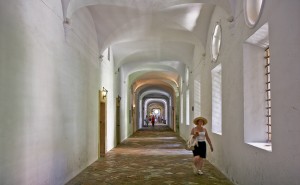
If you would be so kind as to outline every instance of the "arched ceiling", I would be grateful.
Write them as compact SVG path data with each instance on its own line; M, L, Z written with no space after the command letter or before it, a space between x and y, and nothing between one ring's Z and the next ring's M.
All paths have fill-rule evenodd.
M130 80L130 84L138 84L136 88L146 87L144 84L161 86L161 89L168 86L176 92L180 78L184 76L185 68L193 68L193 63L199 61L200 57L205 51L210 21L215 6L221 7L230 15L234 15L234 12L236 0L62 0L62 5L64 12L65 19L72 23L72 15L78 11L87 10L89 11L93 19L97 36L98 49L101 54L109 46L112 51L115 68L123 68L124 76Z
M159 90L163 91L168 92L169 96L173 96L173 93L178 94L178 81L179 75L176 73L174 73L166 71L153 71L151 72L146 72L138 74L138 76L136 72L135 74L137 75L133 77L132 81L134 82L133 85L134 92L138 92L138 94L140 94L146 91Z
M144 40L142 41L128 42L119 44L112 46L114 53L114 59L117 66L118 67L125 63L138 62L147 63L158 63L161 61L180 61L188 65L193 59L195 46L192 44L179 41L150 41Z

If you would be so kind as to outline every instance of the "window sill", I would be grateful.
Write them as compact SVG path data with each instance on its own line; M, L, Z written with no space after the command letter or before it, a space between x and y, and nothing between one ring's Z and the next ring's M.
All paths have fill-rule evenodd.
M212 131L212 133L219 135L223 135L222 134L221 132L216 132Z
M263 143L255 142L248 142L250 143L246 143L248 144L256 147L267 151L272 152L272 143L267 143L263 142L265 143L261 142Z

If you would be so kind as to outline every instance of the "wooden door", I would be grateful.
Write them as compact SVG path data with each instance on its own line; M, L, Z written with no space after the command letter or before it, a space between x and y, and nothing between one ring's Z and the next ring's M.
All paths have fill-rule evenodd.
M121 140L120 135L120 101L118 97L116 100L116 135L117 145L120 144Z
M106 139L106 103L104 99L103 98L102 91L99 91L99 124L98 128L99 128L98 132L99 136L98 143L98 158L103 157L105 156L105 152L106 146L105 147Z
M100 157L104 157L105 155L105 150L106 146L105 148L106 138L106 126L105 117L106 107L104 102L101 102L100 105Z

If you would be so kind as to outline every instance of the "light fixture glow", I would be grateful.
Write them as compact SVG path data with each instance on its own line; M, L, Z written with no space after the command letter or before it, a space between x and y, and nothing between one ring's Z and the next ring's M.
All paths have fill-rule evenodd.
M103 99L106 98L108 91L109 90L107 90L103 87L102 93Z

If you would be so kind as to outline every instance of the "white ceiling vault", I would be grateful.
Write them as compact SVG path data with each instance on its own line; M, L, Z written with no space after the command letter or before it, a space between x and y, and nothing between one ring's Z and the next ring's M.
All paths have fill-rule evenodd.
M199 61L205 50L210 22L211 16L216 5L222 8L230 15L234 15L235 6L237 0L62 0L63 10L65 19L72 24L72 15L77 11L88 10L93 18L97 35L97 39L100 55L108 46L112 50L114 63L116 68L122 68L126 73L127 77L134 75L130 84L139 84L139 89L144 84L158 84L167 83L175 92L181 79L184 75L186 67L192 69L194 62Z

